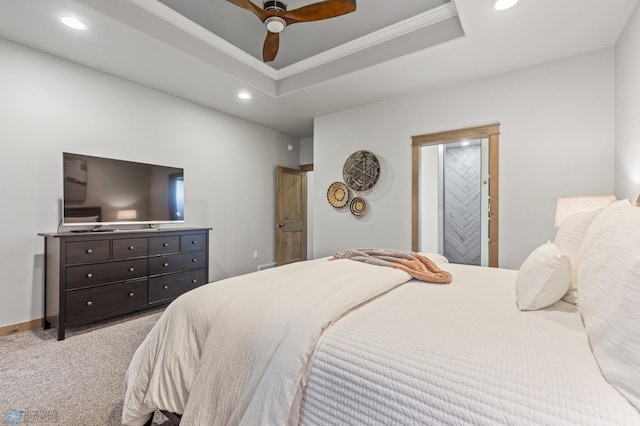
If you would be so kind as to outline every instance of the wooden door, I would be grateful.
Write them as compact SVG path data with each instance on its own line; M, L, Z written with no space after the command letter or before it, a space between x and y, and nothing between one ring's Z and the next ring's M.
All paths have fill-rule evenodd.
M306 243L307 225L306 221L307 211L307 198L306 172L278 166L277 171L276 206L276 261L278 266L307 259Z

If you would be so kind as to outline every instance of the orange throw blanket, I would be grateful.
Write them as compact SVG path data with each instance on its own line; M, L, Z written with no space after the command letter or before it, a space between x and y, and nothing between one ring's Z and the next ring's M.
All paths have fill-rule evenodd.
M352 249L336 253L332 259L349 259L380 266L386 266L402 270L414 278L426 282L446 284L452 282L452 275L447 271L442 270L429 258L418 253L386 249Z

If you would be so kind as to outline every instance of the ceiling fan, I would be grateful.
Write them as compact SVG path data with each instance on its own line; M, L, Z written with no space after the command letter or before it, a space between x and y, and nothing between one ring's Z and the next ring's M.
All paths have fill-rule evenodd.
M314 21L327 19L350 13L356 10L356 0L330 0L322 1L304 6L287 12L287 6L284 2L275 0L264 1L262 9L250 0L226 0L229 2L253 13L266 25L267 33L263 48L263 58L264 62L269 62L274 60L278 52L279 46L279 33L284 30L286 26L296 23Z

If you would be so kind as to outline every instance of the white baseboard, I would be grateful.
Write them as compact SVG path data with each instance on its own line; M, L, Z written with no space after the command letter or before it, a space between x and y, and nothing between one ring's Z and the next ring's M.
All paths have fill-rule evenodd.
M259 271L266 269L272 268L276 266L276 263L268 263L270 264L259 265L257 269Z

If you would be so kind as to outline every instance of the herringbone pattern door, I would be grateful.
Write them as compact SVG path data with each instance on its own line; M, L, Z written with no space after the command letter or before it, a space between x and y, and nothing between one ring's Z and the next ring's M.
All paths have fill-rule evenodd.
M479 145L474 146L446 148L444 162L444 190L443 233L444 237L443 248L444 254L450 262L474 265L481 265L481 149Z

